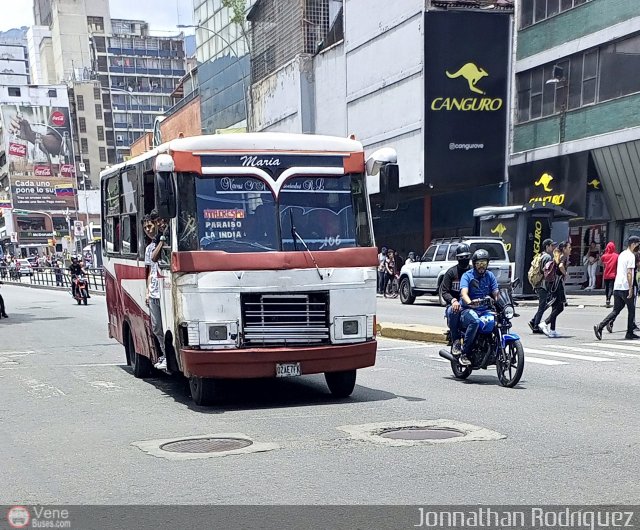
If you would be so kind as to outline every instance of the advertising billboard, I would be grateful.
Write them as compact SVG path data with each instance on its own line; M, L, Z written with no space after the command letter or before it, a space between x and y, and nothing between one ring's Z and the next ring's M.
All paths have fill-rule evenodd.
M505 180L507 112L509 108L508 91L511 23L511 14L462 11L426 11L425 19L425 182L435 194L499 183Z
M68 105L32 104L26 102L14 103L3 102L0 106L0 141L6 156L7 166L10 179L13 207L17 209L34 210L58 210L75 209L75 168Z
M509 167L510 181L510 204L518 205L530 203L546 203L561 207L572 212L581 217L586 216L586 201L588 182L588 153L584 152L558 157L550 158ZM593 186L593 176L590 180Z

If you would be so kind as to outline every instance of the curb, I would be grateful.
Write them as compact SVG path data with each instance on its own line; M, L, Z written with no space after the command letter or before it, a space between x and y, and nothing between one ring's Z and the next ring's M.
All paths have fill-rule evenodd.
M430 326L407 324L379 323L377 327L377 335L380 337L404 340L427 342L446 344L445 334L447 329Z

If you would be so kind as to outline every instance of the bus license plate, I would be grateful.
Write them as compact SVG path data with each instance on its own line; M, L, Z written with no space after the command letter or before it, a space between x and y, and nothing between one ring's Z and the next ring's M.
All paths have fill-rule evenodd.
M297 363L288 363L276 364L276 377L284 377L301 376L301 366L299 362Z

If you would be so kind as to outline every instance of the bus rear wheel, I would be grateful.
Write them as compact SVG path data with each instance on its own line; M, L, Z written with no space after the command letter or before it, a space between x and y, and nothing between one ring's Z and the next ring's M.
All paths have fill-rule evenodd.
M136 378L146 378L151 376L152 372L152 364L149 358L136 352L134 342L131 333L127 332L127 339L128 343L127 347L127 351L133 373Z
M207 406L214 403L216 391L216 382L214 379L191 376L189 379L190 390L192 398L196 405L201 406Z
M356 379L356 370L346 370L348 371L332 372L325 372L325 378L326 382L332 395L339 398L344 398L350 396L354 390Z

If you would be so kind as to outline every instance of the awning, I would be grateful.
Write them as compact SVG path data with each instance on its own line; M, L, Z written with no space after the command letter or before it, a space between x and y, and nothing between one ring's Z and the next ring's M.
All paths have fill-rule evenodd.
M602 185L602 189L607 201L607 205L612 218L619 220L640 218L640 183L638 177L640 173L640 140L599 148L592 150L592 154Z

